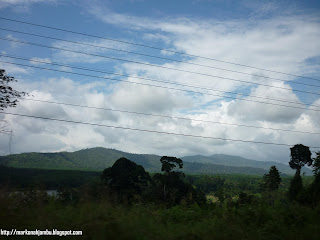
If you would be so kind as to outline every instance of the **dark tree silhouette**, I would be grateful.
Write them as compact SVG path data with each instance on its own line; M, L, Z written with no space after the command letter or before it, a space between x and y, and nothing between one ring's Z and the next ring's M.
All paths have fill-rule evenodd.
M289 188L288 195L289 199L292 200L300 201L302 197L302 193L304 188L303 189L303 184L302 179L300 175L301 174L296 173L291 181Z
M262 187L266 190L274 191L278 189L281 182L281 179L280 174L278 170L275 166L271 166L271 167L268 174L265 174L263 178L264 180Z
M265 174L263 178L263 182L261 185L262 190L264 191L267 196L268 200L270 205L274 206L274 201L276 197L276 195L275 191L278 190L281 180L280 174L278 170L275 166L271 166L271 167L268 174Z
M179 166L179 168L182 168L183 166L183 161L181 159L174 157L163 156L160 160L160 161L162 164L161 172L162 171L166 172L164 173L169 173L175 167Z
M320 204L320 151L316 152L316 157L312 159L314 160L313 166L314 180L308 189L308 196L313 207L315 207Z
M290 148L291 152L291 159L289 162L289 164L292 169L296 169L296 174L299 174L300 176L301 168L306 164L309 166L311 166L313 161L311 157L311 153L308 147L301 144L296 144L294 147Z
M120 158L115 162L113 166L108 168L103 171L101 178L103 182L109 186L111 190L115 192L121 196L126 200L130 201L134 194L141 194L143 190L147 187L151 179L149 175L142 166L135 163L125 158Z
M13 89L10 85L10 83L18 81L13 77L7 76L5 71L4 69L0 69L0 110L3 110L8 107L16 107L18 102L18 99L28 94L25 92L21 92Z
M183 201L188 204L196 202L199 204L205 203L205 195L201 191L194 189L192 185L185 182L184 179L185 175L181 172L172 171L173 168L178 166L179 168L183 168L183 162L180 158L164 156L159 160L162 164L161 171L165 172L162 174L158 173L153 176L153 189L154 193L153 194L157 199L165 202L170 206L176 205Z

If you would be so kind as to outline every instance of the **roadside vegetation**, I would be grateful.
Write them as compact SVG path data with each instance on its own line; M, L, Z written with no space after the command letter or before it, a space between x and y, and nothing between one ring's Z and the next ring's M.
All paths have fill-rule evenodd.
M83 231L82 239L320 239L320 152L312 160L310 150L302 145L295 145L291 150L290 166L297 171L293 177L283 177L275 166L271 167L268 173L263 176L241 175L186 175L182 172L183 166L182 160L178 158L165 156L161 158L161 173L150 174L141 166L125 158L118 159L111 168L107 168L102 172L81 173L74 171L70 176L70 182L61 176L56 179L59 184L56 196L49 196L46 191L47 187L40 179L31 187L22 189L13 188L14 184L8 182L2 185L0 193L0 224L2 229L40 229L79 230ZM300 175L300 170L303 165L308 165L313 168L314 177L305 177ZM46 170L49 175L53 173L58 175L59 171L53 172ZM62 171L66 176L69 171ZM82 238L78 236L74 239Z

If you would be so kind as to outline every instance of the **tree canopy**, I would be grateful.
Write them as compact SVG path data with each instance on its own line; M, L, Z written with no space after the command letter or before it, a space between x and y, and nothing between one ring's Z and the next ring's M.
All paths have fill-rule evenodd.
M179 168L182 168L183 166L183 161L181 159L174 157L163 156L160 160L160 161L162 164L161 172L162 171L163 171L167 173L171 172L173 168L179 166Z
M266 190L274 191L278 189L281 182L281 179L280 174L278 170L275 166L272 166L269 171L269 173L264 175L264 182L262 185L263 189Z
M297 172L296 173L300 175L301 168L306 164L309 166L311 166L313 161L311 157L311 153L308 147L301 144L296 144L294 147L290 148L291 154L291 159L289 162L289 164L292 169L296 169Z
M127 159L122 157L115 162L113 166L108 168L103 171L101 178L112 190L120 194L125 195L130 198L135 194L141 194L144 188L148 186L148 184L151 180L149 175L142 166L135 163Z

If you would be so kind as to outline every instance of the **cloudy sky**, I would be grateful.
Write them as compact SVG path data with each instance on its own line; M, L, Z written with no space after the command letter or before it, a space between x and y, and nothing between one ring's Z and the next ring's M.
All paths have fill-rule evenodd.
M181 156L197 154L208 155L221 153L240 156L258 160L270 160L288 163L290 154L290 147L297 143L320 148L320 1L223 1L219 0L157 1L132 0L120 1L0 0L0 68L18 80L14 87L31 95L20 101L18 107L5 109L5 114L0 114L1 125L13 133L12 140L8 134L0 133L0 155L14 153L38 151L45 152L70 151L99 146L137 153ZM88 123L80 124L54 121L14 115L8 113Z

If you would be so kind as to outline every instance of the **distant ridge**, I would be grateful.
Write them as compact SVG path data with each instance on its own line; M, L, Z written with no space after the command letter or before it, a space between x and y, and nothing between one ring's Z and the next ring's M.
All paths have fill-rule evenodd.
M113 149L109 149L101 147L94 147L96 148L83 149L78 151L72 152L44 153L39 153L35 152L29 153L14 154L5 156L0 156L0 164L7 166L19 168L59 169L90 170L102 170L113 165L114 162L121 157L125 157L144 167L148 172L159 172L161 168L160 160L161 156L149 154L133 154ZM204 174L227 174L232 173L261 175L266 173L273 164L284 174L293 174L293 172L288 165L274 162L262 162L229 155L216 154L208 157L199 155L182 157L184 163L183 172L187 173ZM307 175L312 173L310 169L303 169L303 171L308 171Z
M199 155L182 157L183 161L189 162L200 163L207 163L221 165L225 166L242 167L250 167L254 168L263 169L267 171L269 170L272 165L276 166L279 171L284 174L291 175L295 173L295 171L289 167L289 165L284 164L272 161L258 161L244 158L237 156L228 155L222 154L216 154L209 156L205 156ZM305 172L306 175L312 175L312 171L309 169L305 167L303 167L301 173Z

